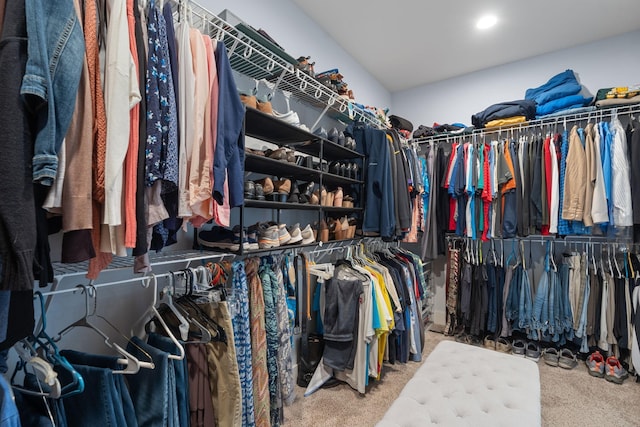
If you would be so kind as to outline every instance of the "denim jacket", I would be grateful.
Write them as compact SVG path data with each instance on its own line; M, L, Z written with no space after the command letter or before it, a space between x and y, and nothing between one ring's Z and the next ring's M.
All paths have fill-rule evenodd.
M33 181L47 185L51 185L56 175L58 164L57 153L62 143L73 114L79 81L81 73L85 49L83 33L74 6L73 0L50 1L46 0L25 0L28 38L28 57L25 74L22 81L21 92L27 106L36 117L38 133L36 137L33 161Z

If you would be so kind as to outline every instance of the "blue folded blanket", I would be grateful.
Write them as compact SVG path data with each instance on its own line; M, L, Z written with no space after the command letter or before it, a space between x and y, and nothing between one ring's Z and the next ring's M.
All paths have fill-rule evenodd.
M530 100L535 100L540 95L554 88L562 85L569 82L578 83L574 73L572 69L567 69L567 70L554 76L550 79L544 84L536 88L527 89L525 93L525 99Z

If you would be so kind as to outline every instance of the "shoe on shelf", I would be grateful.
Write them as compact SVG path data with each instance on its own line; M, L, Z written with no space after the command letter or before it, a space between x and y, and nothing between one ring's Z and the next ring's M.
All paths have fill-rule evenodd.
M234 235L233 242L238 244L238 248L240 248L240 242L242 242L242 249L247 250L252 249L248 239L247 232L246 228L242 228L239 224L233 227L232 231Z
M198 234L198 243L204 247L221 249L231 251L238 251L240 246L240 239L235 236L233 231L223 227L215 226L209 230L201 230Z
M314 186L315 188L315 182L311 181L304 184L299 185L298 188L300 195L300 203L310 203L313 192Z
M604 378L608 381L612 382L616 384L622 384L628 376L627 371L623 368L618 359L614 356L609 356L606 361Z
M269 150L265 151L266 156L272 159L284 161L288 161L288 155L287 150L283 147L281 147L274 150Z
M301 235L302 239L301 244L305 245L308 244L314 243L316 239L314 235L313 229L311 227L309 223L305 228L301 230Z
M507 339L503 337L499 337L496 341L496 349L497 351L510 354L512 350L512 346L510 342Z
M338 145L343 146L345 146L346 142L345 136L343 132L341 130L338 135L338 139L337 141Z
M295 126L300 126L300 122L298 114L296 112L292 110L286 113L278 113L277 111L273 110L273 115L277 118L288 124Z
M291 180L284 178L286 179L278 180L273 182L274 188L274 193L277 193L278 197L277 201L286 202L288 196L291 191Z
M268 226L264 226L260 225L258 243L260 249L267 249L279 246L279 231L277 225Z
M326 139L328 138L328 134L325 128L321 127L317 128L313 131L313 134L320 137L321 138Z
M296 159L295 152L294 150L286 150L286 161L290 163L296 163Z
M287 199L287 203L296 203L294 204L300 203L300 194L298 186L296 182L295 182L291 185L291 189L289 195Z
M576 355L568 348L563 348L560 352L559 357L558 366L565 369L572 369L576 367L578 363Z
M290 227L289 227L288 231L290 236L290 240L286 243L289 244L296 244L300 243L303 239L302 234L299 223L297 223Z
M247 107L256 109L258 108L257 99L255 95L249 95L241 93L239 96L242 103Z
M519 339L517 339L513 341L512 346L512 354L519 356L524 357L526 352L526 341Z
M310 198L309 199L309 204L314 205L318 205L320 202L320 190L318 189L316 189L312 194Z
M605 376L605 359L599 351L594 351L585 361L590 375L601 378Z
M337 187L337 189L332 193L334 193L333 200L333 206L336 207L342 207L343 199L343 191L341 187Z
M323 185L320 190L320 204L323 206L327 206L327 198L328 194L326 189Z
M352 208L354 207L354 203L353 198L349 195L344 195L343 198L342 207L347 208Z
M244 198L247 199L256 199L255 183L249 180L244 182Z
M526 358L534 361L537 362L539 361L541 353L540 345L537 342L533 341L529 341L526 346L525 355Z
M262 100L257 100L257 109L262 112L269 115L273 115L273 110L271 102L267 100L261 101Z
M329 228L327 223L323 218L319 223L317 235L318 241L323 242L325 243L329 241Z
M336 144L338 144L339 136L339 132L337 128L335 127L328 132L327 139L332 142Z
M252 226L249 226L246 233L247 243L245 246L245 249L250 250L255 250L259 249L258 235L259 233L259 223Z
M559 366L559 354L557 349L552 347L549 347L544 349L542 353L542 357L545 363L548 365L556 367Z
M259 200L263 201L265 200L265 196L262 185L258 183L256 183L254 184L255 192L255 200Z
M286 224L280 224L276 227L278 227L278 238L279 244L280 246L288 244L291 239L291 235L287 229Z
M262 187L263 193L266 197L267 196L272 194L274 190L274 185L272 179L268 177L265 177L265 178L255 181L256 184L260 184Z

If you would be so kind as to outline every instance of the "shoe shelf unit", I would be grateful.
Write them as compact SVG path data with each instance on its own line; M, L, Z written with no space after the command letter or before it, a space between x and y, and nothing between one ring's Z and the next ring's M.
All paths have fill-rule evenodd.
M202 29L214 39L221 40L225 43L232 68L236 71L257 80L264 79L275 83L274 91L278 89L285 90L306 103L323 110L311 129L313 130L325 114L329 113L330 117L346 122L355 121L361 121L377 128L384 128L383 124L375 115L362 109L347 99L341 97L335 92L304 72L296 68L289 55L277 53L258 41L240 29L248 27L243 22L233 25L217 16L194 1L171 0L175 18L179 16L178 11L181 3L188 4L188 11L193 26Z
M312 156L314 168L303 166L283 160L274 159L261 154L256 154L257 151L245 152L245 160L244 164L245 178L263 176L273 178L288 179L293 183L314 183L314 189L324 188L328 191L332 188L341 187L345 189L355 189L357 193L362 194L364 187L364 181L323 171L321 164L333 161L362 161L365 157L358 152L289 124L275 117L247 107L245 118L245 136L294 151L299 155ZM321 204L299 203L273 200L268 198L263 200L245 198L243 205L239 209L239 216L238 225L244 230L247 226L247 209L267 210L275 213L279 224L281 211L289 212L289 216L295 216L294 211L309 212L316 212L318 225L326 216L334 217L352 214L361 219L362 207L325 206ZM234 252L241 255L318 245L319 241L304 245L288 245L265 249L246 249L243 244L238 245L240 250ZM194 248L204 249L198 242L197 230L195 230L194 241ZM207 246L206 250L219 250ZM291 191L296 187L292 183Z

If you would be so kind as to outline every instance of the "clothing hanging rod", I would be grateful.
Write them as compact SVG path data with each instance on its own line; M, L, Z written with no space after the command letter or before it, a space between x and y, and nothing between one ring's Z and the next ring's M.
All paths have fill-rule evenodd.
M545 126L559 125L563 125L580 121L592 119L601 120L605 118L609 118L615 115L623 115L640 113L640 104L633 105L614 107L603 109L597 109L580 113L562 115L532 120L523 123L506 126L489 128L475 129L471 133L453 135L453 134L438 135L414 139L410 141L419 144L426 144L432 142L446 142L450 140L456 140L473 137L483 137L489 134L499 134L504 133L508 135L514 132L526 131L530 129L541 128Z

